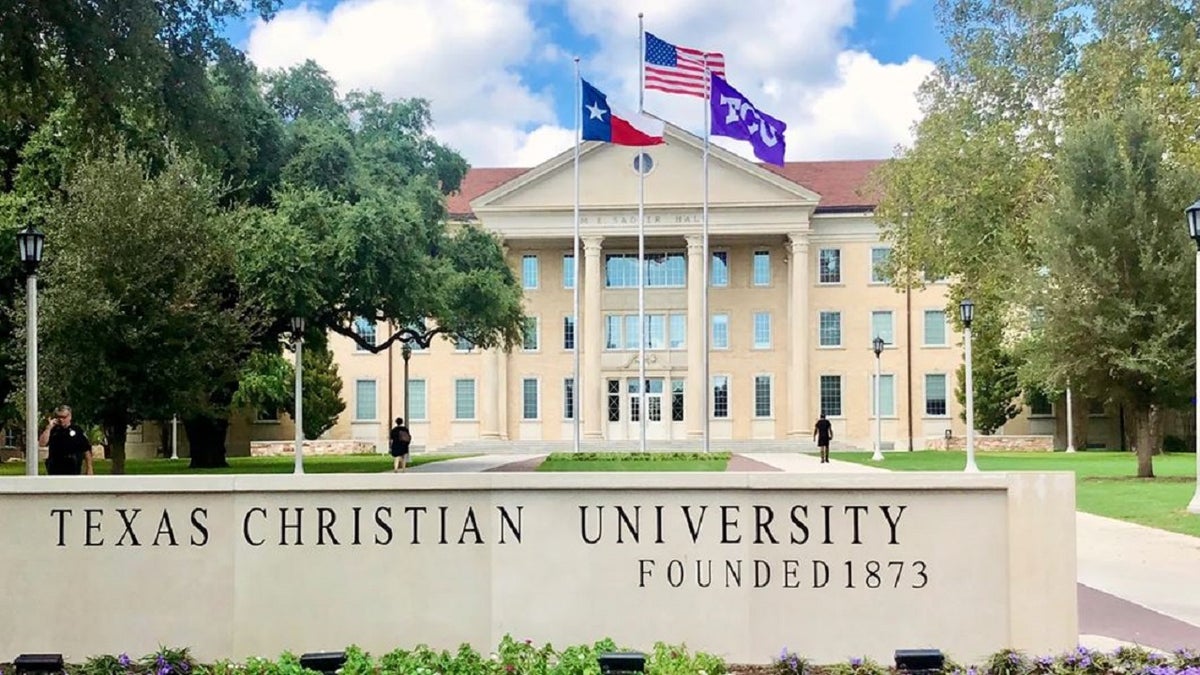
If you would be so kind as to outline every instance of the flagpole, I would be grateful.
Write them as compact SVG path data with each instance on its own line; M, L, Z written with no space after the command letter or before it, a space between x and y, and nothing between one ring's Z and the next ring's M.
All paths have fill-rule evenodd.
M639 381L638 385L639 407L640 452L647 453L647 385L645 367L645 347L647 332L645 322L645 275L646 271L644 213L644 189L645 169L642 158L642 152L639 147L637 158L638 182L638 333L639 355ZM639 53L638 57L639 71L639 113L644 113L644 82L645 70L643 61L645 57L643 15L640 11L638 15L639 33Z
M705 453L710 452L710 405L711 387L709 369L709 320L709 276L711 263L709 249L709 175L711 92L711 72L708 66L708 53L704 54L705 91L704 102L703 187L702 226L702 254L703 266L702 279L703 287L702 304L703 328L702 347L704 356L703 363L703 449Z
M580 278L579 274L580 246L580 151L582 124L582 88L579 62L579 57L574 57L576 94L575 117L574 176L574 227L572 269L573 279L573 311L572 315L574 376L572 386L573 449L577 453L581 451L580 424L580 415L581 411L580 400L582 393L580 366L580 331L579 290Z

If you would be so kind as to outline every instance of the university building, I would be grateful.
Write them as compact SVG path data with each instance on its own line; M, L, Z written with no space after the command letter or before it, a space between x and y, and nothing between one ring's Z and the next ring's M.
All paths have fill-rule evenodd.
M946 313L946 285L934 283L910 293L890 287L876 267L888 257L865 185L878 161L801 162L768 168L713 146L709 163L709 261L702 255L702 140L668 125L667 144L645 149L585 143L580 156L581 262L577 279L573 269L574 193L573 149L530 169L473 169L448 205L452 219L476 223L499 236L524 292L530 330L524 344L508 352L441 340L409 356L407 388L400 344L375 355L340 335L331 338L348 408L326 437L374 442L383 450L392 418L407 416L417 447L467 449L483 440L570 447L574 397L579 395L583 441L637 441L640 429L638 322L638 168L644 168L646 364L646 422L648 439L659 446L701 442L707 414L711 443L753 441L810 448L814 422L822 412L833 422L836 444L868 448L873 441L874 336L882 337L880 400L884 448L938 447L947 431L964 434L954 393L962 343ZM1039 415L1012 421L1008 433L1054 433L1059 426L1048 403ZM385 340L389 327L359 321L359 334ZM704 317L702 277L709 264L708 318ZM580 384L573 380L575 342L580 346ZM708 378L705 382L703 331L709 331ZM580 317L572 317L574 285L579 287Z

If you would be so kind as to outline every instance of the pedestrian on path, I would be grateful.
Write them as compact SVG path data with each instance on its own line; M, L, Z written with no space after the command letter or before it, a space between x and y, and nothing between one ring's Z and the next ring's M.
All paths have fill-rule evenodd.
M412 438L409 430L404 424L404 419L398 417L395 421L396 426L392 427L389 437L389 450L393 460L393 472L401 472L406 471L408 457Z
M833 437L832 425L826 418L825 414L822 413L814 428L814 441L816 441L820 450L821 459L821 463L829 463L829 445Z

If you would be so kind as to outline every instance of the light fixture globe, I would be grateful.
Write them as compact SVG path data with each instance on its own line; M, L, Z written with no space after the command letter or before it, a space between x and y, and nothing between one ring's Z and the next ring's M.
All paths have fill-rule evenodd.
M965 328L970 328L973 321L974 311L974 303L969 299L964 299L960 304L960 317Z
M1200 200L1199 199L1185 210L1188 226L1189 235L1200 250Z
M17 233L17 238L20 258L28 274L34 274L42 259L44 247L45 235L31 225Z
M297 316L296 317L292 317L290 322L292 334L296 337L298 337L305 332L305 318Z
M885 343L881 337L878 336L873 339L873 351L878 358L884 349Z

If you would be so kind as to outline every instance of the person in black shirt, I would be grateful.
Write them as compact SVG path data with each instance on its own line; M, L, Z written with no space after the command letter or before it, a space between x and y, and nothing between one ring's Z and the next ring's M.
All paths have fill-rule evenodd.
M391 429L389 436L389 448L391 456L394 458L393 467L394 472L406 471L407 461L410 449L411 435L408 429L404 424L404 418L396 418L395 422L396 426Z
M825 415L822 413L814 428L814 439L817 443L820 449L821 459L821 463L829 463L829 445L833 435L831 423L827 420Z
M46 463L47 473L51 475L93 475L93 461L91 443L83 429L72 422L72 412L69 406L61 405L56 409L47 426L40 436L39 444L49 447Z

